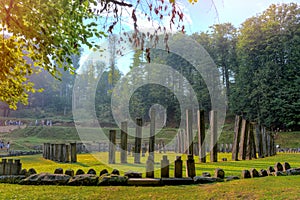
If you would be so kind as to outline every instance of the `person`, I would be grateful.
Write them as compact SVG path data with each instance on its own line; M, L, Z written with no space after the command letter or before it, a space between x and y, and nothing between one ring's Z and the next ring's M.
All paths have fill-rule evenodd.
M3 141L1 139L0 144L0 148L3 149L4 145Z
M7 142L6 147L8 153L10 146L10 142Z

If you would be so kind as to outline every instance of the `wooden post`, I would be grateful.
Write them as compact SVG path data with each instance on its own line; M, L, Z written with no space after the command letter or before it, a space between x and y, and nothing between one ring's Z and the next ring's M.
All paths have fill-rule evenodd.
M55 161L59 161L60 151L59 144L55 144Z
M53 162L55 155L54 144L50 144L50 160L52 160Z
M205 141L205 125L204 114L204 110L198 110L197 115L198 127L198 139L199 157L199 161L203 163L206 163L206 158Z
M210 120L211 136L211 145L210 158L210 162L217 162L218 147L217 142L217 111L210 111Z
M75 143L70 143L71 151L71 161L72 163L77 162L77 144Z
M188 149L188 153L189 155L193 155L193 134L192 127L193 119L193 115L192 110L188 109L186 111L186 129L187 137L188 147L187 145Z
M236 115L235 119L234 134L235 134L234 137L234 141L232 151L232 159L233 161L237 161L238 159L239 147L241 131L242 119L242 117L237 115Z
M272 151L272 155L276 155L276 151L275 140L275 136L276 135L272 134L272 147L273 147Z
M61 149L59 150L61 151L60 156L60 162L66 163L64 162L66 162L65 159L66 161L65 157L66 155L66 151L65 144L60 144L61 148L60 146Z
M257 159L257 154L255 142L254 132L254 128L255 124L254 123L250 123L250 132L251 144L250 142L251 150L251 157Z
M154 160L155 156L154 158L155 146L155 124L156 110L153 108L151 108L150 113L150 130L149 147L149 155L152 156L153 160Z
M127 163L127 130L128 132L127 127L127 122L121 122L121 163Z
M256 134L256 138L257 144L256 142L257 147L258 155L259 158L263 158L264 157L263 153L262 138L261 126L258 124L255 125Z
M271 132L268 132L267 141L268 141L267 146L268 144L268 156L269 156L273 155L271 153L271 147L272 149L271 142Z
M266 157L270 156L269 153L269 147L270 149L269 144L270 137L269 136L269 132L265 131L265 141L266 145L265 143L266 149Z
M247 120L243 119L242 122L241 137L239 153L239 159L241 160L245 160L246 158L247 142L248 139L247 136L248 138L249 123Z
M110 130L109 133L109 164L115 164L115 159L116 143L116 130Z
M254 126L253 123L249 123L249 127L247 141L247 147L246 158L247 160L251 160L253 158L257 158L256 155L255 143L254 139L253 126Z
M140 163L140 158L141 146L142 130L142 118L137 118L136 121L136 128L135 145L135 150L134 159L134 163Z
M70 145L68 144L66 144L65 149L66 147L65 158L65 162L70 162Z

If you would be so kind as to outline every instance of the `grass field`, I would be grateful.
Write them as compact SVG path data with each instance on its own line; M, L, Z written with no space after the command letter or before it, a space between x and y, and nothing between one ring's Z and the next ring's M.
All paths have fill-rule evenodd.
M171 199L180 200L184 199L188 200L201 199L251 199L299 199L300 183L300 178L296 176L291 176L287 177L270 177L251 179L247 179L221 183L200 185L184 186L143 187L137 187L113 186L109 187L83 186L27 186L4 184L0 184L1 199L13 199L22 200L45 199L49 200L56 199L90 199L106 199L113 200L124 199L133 200L145 199L162 200Z
M300 199L300 176L286 176L282 177L269 177L250 179L244 179L221 183L200 185L180 186L146 187L101 187L87 186L83 187L77 186L32 186L8 184L0 184L0 199L110 199L218 199ZM102 169L108 169L109 172L114 168L119 169L122 175L129 170L142 172L144 178L146 169L145 165L147 155L141 158L141 164L133 164L133 157L128 155L128 165L120 164L120 156L118 151L116 157L116 164L112 165L107 165L108 157L108 153L97 153L88 154L78 154L78 163L58 163L48 160L43 159L41 155L14 157L21 159L22 167L27 169L34 168L38 173L45 172L53 173L56 168L71 169L75 170L82 169L86 172L91 168L95 169L98 175ZM12 149L29 150L36 145L40 145L45 142L60 142L75 141L80 139L74 127L27 127L29 128L16 130L10 133L1 133L0 138L12 142ZM196 175L201 175L204 171L213 174L216 168L222 168L225 172L225 176L241 176L241 170L255 168L258 170L265 169L269 166L273 166L277 162L289 162L292 167L300 167L300 154L286 154L280 153L275 156L267 158L233 162L230 153L219 153L218 158L219 162L213 163L198 163L198 157L195 157L196 167ZM300 146L300 132L287 132L276 134L275 143L280 144L282 148L290 147L295 148ZM219 139L220 143L230 143L233 138L232 127L226 127L224 132ZM177 132L172 129L167 129L157 134L157 138L172 139ZM160 177L160 161L165 154L157 154L155 156L155 177ZM174 176L174 167L173 162L178 154L167 152L166 154L170 162L170 177ZM83 129L89 139L99 138L96 128ZM105 134L100 137L106 136L109 129L103 129ZM228 162L221 162L221 158L227 158ZM186 156L182 155L182 160L186 161ZM183 174L185 177L185 169L183 169ZM129 130L134 133L134 128ZM209 154L206 159L209 161Z
M146 165L146 157L141 157L141 164L134 164L133 157L131 156L128 157L128 164L120 164L120 156L117 152L116 159L116 164L107 164L108 160L108 153L106 152L101 153L85 154L78 154L78 163L59 163L49 160L43 159L41 155L25 156L16 157L12 157L13 159L20 158L22 163L23 168L28 169L32 167L35 168L38 173L44 172L48 172L52 173L56 168L71 169L75 170L82 169L86 172L91 168L95 169L99 173L103 169L108 169L109 171L115 168L120 170L121 174L129 170L132 170L140 172L145 173ZM300 167L300 154L291 154L281 153L275 156L265 158L241 161L231 161L231 153L219 153L218 158L219 162L209 163L209 154L207 157L207 163L199 163L198 158L199 157L195 157L196 169L197 175L201 175L203 171L204 172L209 172L213 175L215 168L220 168L224 169L226 176L232 176L230 175L240 176L242 169L248 169L255 168L258 170L265 169L269 166L273 166L277 162L289 162L292 167ZM180 154L173 153L161 154L155 153L155 170L156 168L155 175L156 177L160 177L160 161L163 155L167 155L170 162L170 175L172 178L173 174L174 163L175 157ZM220 161L222 158L226 158L230 161L224 162ZM186 155L182 155L182 160L185 161L186 159ZM185 177L185 167L183 171Z
M300 176L285 176L283 177L269 177L250 179L244 179L227 182L201 185L181 186L146 187L122 186L118 187L74 186L32 186L5 184L0 184L0 189L1 199L300 199ZM122 173L127 170L133 170L145 173L145 158L141 157L142 164L134 165L132 157L127 158L129 164L125 165L116 164L108 166L100 161L108 160L108 153L97 153L93 154L78 154L78 163L68 164L63 164L43 159L40 155L17 157L20 158L24 168L28 169L34 167L38 173L43 172L53 172L56 168L71 169L76 170L80 168L87 172L88 169L92 168L96 170L99 175L100 170L105 168L110 171L113 167L119 169ZM223 168L226 176L233 175L240 176L242 169L256 168L258 170L265 169L269 166L273 166L277 162L289 162L292 167L300 167L300 154L279 154L272 157L247 161L232 161L200 164L195 157L196 165L196 174L200 175L204 172L209 172L213 174L215 168ZM160 176L159 163L156 166L155 178ZM172 161L177 156L173 153L168 153L168 158ZM225 157L229 158L232 154L219 154L219 158ZM157 163L163 154L155 154ZM170 176L173 177L173 165L171 162L170 171Z

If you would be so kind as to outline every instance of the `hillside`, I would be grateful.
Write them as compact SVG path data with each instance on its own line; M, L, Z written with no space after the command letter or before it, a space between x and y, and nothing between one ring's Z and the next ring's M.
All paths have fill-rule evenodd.
M109 128L103 128L102 133L96 128L80 128L80 136L75 127L53 126L51 127L43 126L29 126L25 128L15 129L8 133L0 133L0 139L5 141L10 141L12 145L12 149L19 150L28 150L33 149L37 146L41 145L45 142L59 142L82 141L98 142L102 141L107 140L108 136ZM300 132L279 132L275 137L275 143L280 145L282 149L283 148L300 148ZM229 144L233 142L233 127L230 123L224 126L223 131L219 139L219 143ZM156 136L156 140L163 140L167 143L171 141L175 137L176 133L176 129L172 129L166 128L159 132ZM134 142L132 135L136 134L134 128L128 128L129 134L128 140L132 143ZM146 135L149 133L149 129L145 128L143 130L143 134ZM119 134L117 134L117 140L121 139L120 138ZM194 130L194 134L196 135L196 130ZM146 144L148 139L145 139Z

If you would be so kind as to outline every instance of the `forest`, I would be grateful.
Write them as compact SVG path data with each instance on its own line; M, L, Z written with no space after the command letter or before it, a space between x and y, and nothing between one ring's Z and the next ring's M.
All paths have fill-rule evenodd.
M219 79L224 86L222 89L227 98L227 115L241 115L246 119L260 123L273 130L300 130L300 124L300 28L300 12L299 5L293 3L272 5L265 11L247 19L239 27L235 27L230 23L212 25L208 31L195 33L187 36L199 43L208 53L221 73ZM109 36L110 56L109 63L95 62L80 62L82 54L70 56L71 62L75 70L81 77L80 88L76 88L80 98L74 99L73 94L76 75L59 68L61 75L61 80L56 79L43 69L39 74L33 74L28 77L41 92L30 93L28 97L28 105L18 104L17 110L11 110L5 103L1 103L2 116L7 117L42 119L54 119L59 118L72 121L72 108L79 107L84 104L89 104L91 96L80 95L80 91L89 91L91 83L97 85L94 108L99 122L109 124L114 124L111 103L112 94L115 87L120 80L125 81L127 86L134 85L142 79L147 79L151 74L146 66L150 59L152 63L170 66L182 76L175 73L171 74L162 70L160 77L168 87L164 87L158 84L147 84L134 91L129 103L129 111L132 118L141 117L149 120L149 108L155 104L159 104L166 108L166 127L176 127L180 120L181 113L179 100L174 96L173 92L178 91L187 97L191 94L188 86L192 86L199 104L199 108L205 110L207 114L211 109L211 98L202 74L199 74L192 64L174 53L156 49L151 50L151 55L139 49L135 49L129 63L124 63L130 70L139 69L127 75L122 73L117 64L116 57L119 42L113 36ZM124 96L128 91L124 87L119 96ZM175 40L181 35L175 32L171 37ZM127 79L122 79L126 75Z

